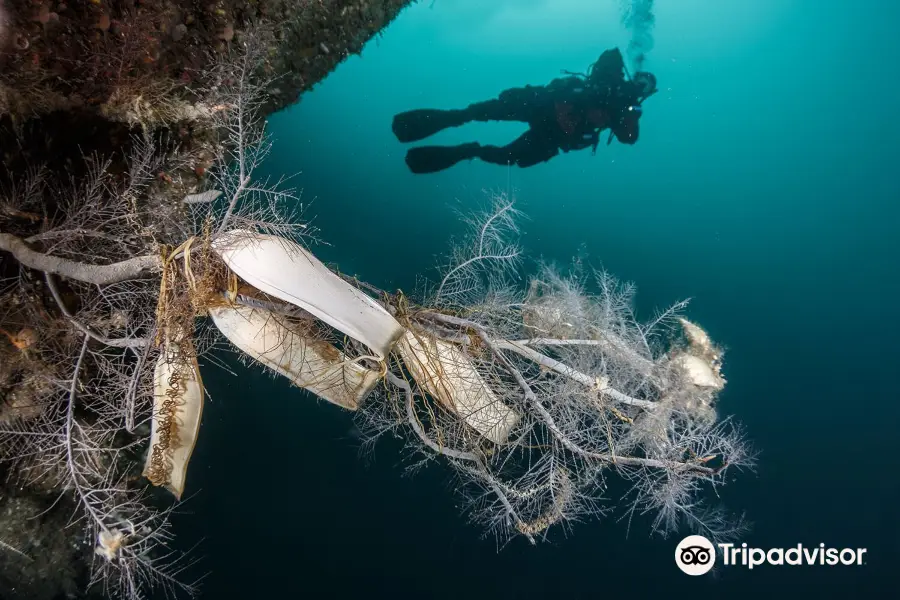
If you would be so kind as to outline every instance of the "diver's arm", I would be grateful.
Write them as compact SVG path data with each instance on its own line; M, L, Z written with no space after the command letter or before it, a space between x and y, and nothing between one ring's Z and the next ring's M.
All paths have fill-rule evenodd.
M635 122L626 129L614 130L617 140L622 143L631 145L637 143L639 136L639 124Z
M631 145L636 143L639 137L639 114L626 114L614 120L610 128L612 132L620 143Z

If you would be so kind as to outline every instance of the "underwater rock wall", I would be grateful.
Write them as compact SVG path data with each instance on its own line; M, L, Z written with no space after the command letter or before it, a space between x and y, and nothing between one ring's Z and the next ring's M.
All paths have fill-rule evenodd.
M240 44L245 31L252 25L268 27L275 33L271 53L275 72L281 76L270 108L275 111L296 101L300 94L325 77L346 57L359 52L365 43L392 21L411 0L212 0L208 2L184 0L0 0L0 114L22 119L57 110L88 108L117 117L140 96L159 102L189 101L206 82L208 66Z

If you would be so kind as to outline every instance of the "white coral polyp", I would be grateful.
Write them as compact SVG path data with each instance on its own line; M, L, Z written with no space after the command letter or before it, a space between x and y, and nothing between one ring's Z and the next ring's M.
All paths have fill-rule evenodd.
M693 385L703 388L722 389L725 382L719 375L716 369L708 362L702 358L688 353L683 353L678 355L673 359L673 363L687 378Z
M98 536L97 546L95 548L95 553L100 556L104 557L107 561L112 562L118 557L121 549L124 544L126 535L122 532L117 530L101 530Z

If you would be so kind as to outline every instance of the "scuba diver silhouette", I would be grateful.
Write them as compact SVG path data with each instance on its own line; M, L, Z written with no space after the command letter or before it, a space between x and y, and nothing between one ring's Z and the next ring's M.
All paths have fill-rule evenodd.
M495 99L469 105L463 109L418 109L396 114L391 127L398 140L405 143L424 139L442 130L475 121L518 121L527 123L530 129L508 145L502 147L469 143L452 146L423 146L409 149L405 162L413 173L433 173L449 168L461 161L476 158L489 163L503 165L514 164L524 168L548 161L559 153L591 147L596 152L601 130L610 129L607 146L615 136L622 143L633 144L637 141L643 101L657 92L655 75L640 70L628 79L621 51L611 48L603 53L586 74L563 72L567 77L557 78L547 85L506 89Z

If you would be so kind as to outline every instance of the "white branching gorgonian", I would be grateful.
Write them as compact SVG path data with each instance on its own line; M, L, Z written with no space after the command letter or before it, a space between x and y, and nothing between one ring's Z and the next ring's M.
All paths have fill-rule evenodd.
M413 451L444 460L456 471L474 517L505 542L511 535L523 535L534 543L551 528L619 509L627 516L655 510L652 530L665 535L686 526L719 540L735 535L743 525L705 507L705 491L721 484L727 470L751 467L754 459L737 426L716 419L715 397L725 384L720 375L721 353L700 328L679 316L687 303L679 303L643 324L632 313L634 288L599 270L590 282L579 272L564 274L544 264L521 290L509 286L510 266L519 264L513 203L505 194L497 194L491 210L473 225L471 238L455 250L435 293L415 306L404 297L388 300L398 319L423 345L439 348L451 345L456 351L415 358L438 366L426 382L410 365L408 351L392 364L387 394L368 401L361 411L362 426L370 435L407 431ZM610 475L630 482L630 492L618 503L605 503ZM503 438L482 421L487 418L502 419ZM457 392L450 403L433 389L442 385Z

